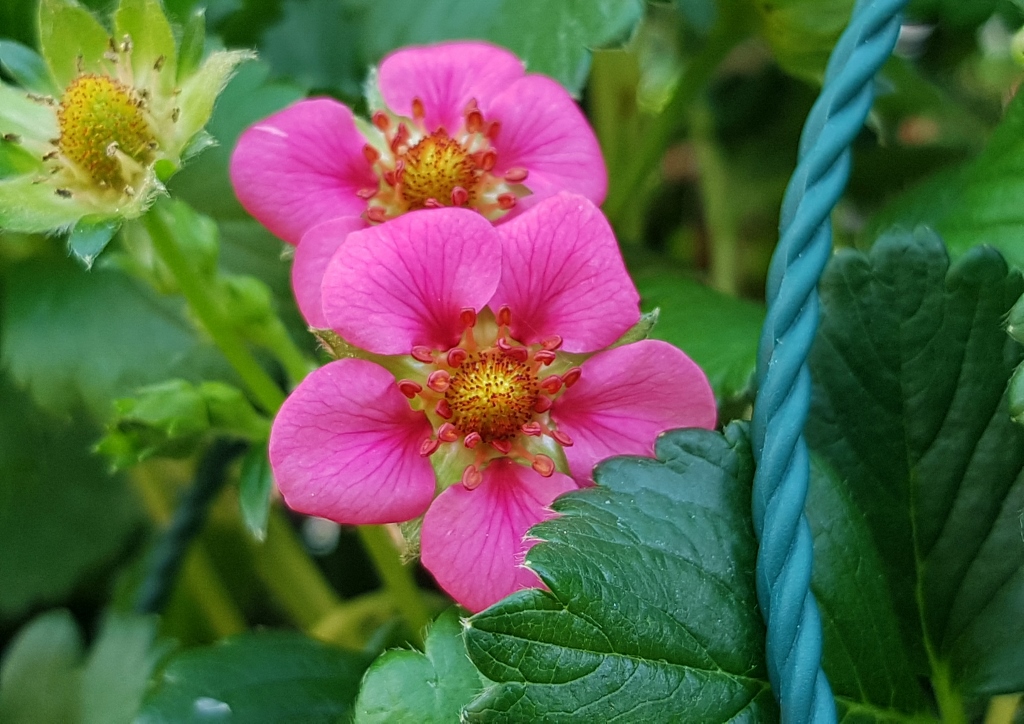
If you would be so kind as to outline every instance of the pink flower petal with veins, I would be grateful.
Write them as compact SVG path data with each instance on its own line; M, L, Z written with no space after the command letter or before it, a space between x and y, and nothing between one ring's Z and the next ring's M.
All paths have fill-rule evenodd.
M291 273L292 287L298 306L306 321L311 327L322 329L328 328L328 322L322 308L321 286L328 264L340 245L344 242L349 233L365 228L367 223L361 218L350 216L318 224L303 235L302 240L296 249Z
M366 360L344 359L329 364L311 373L289 396L274 419L268 451L275 479L287 505L298 512L323 517L345 524L374 524L405 521L424 513L435 493L435 476L430 462L419 454L420 444L433 433L429 422L424 414L412 410L398 389L393 376L383 368Z
M422 345L445 350L458 342L464 328L459 316L463 309L481 310L493 294L501 271L501 244L493 226L476 212L464 209L446 208L411 212L379 226L351 233L329 264L323 283L323 309L330 326L349 342L377 354L408 354L413 346Z
M502 278L490 306L494 311L507 304L511 312L511 330L514 337L525 343L533 343L553 335L562 336L564 349L569 352L592 352L611 344L640 319L639 295L627 272L612 230L601 212L583 196L561 193L539 203L531 210L498 227L502 243Z
M412 104L416 97L422 101L425 112L424 120L429 133L443 126L449 134L454 134L462 122L462 115L470 100L482 101L495 96L525 74L523 64L514 54L497 46L478 42L451 42L438 45L403 48L384 58L379 67L378 82L381 93L388 107L402 116L413 117Z
M549 507L555 497L578 488L570 477L556 472L547 479L528 468L505 459L493 462L485 469L483 482L472 491L459 484L447 489L436 499L424 517L421 538L421 561L445 591L470 611L477 612L518 590L542 585L536 574L522 566L525 554L536 541L523 540L529 528L554 516Z
M494 142L499 159L494 172L502 176L509 168L522 167L530 172L525 184L533 194L519 200L518 209L525 210L540 200L564 190L583 195L596 204L603 203L607 189L607 172L598 142L588 122L574 101L560 84L546 76L526 75L481 107L488 119L498 119L501 123L501 130Z
M292 244L297 244L305 232L318 223L342 216L358 216L366 210L366 201L356 194L362 189L377 188L378 181L362 152L365 141L356 128L351 111L345 106L330 99L317 99L299 102L253 125L243 133L232 155L230 173L236 195L246 210L278 237Z
M714 428L717 415L713 393L705 375L692 359L670 344L655 340L645 340L599 353L583 363L581 378L553 403L551 415L559 430L569 435L575 444L564 449L573 476L581 486L591 482L593 466L610 456L630 454L652 456L656 437L666 430L685 427Z

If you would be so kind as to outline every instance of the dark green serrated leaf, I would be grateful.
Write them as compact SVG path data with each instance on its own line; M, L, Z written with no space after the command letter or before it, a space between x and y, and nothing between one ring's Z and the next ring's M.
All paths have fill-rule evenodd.
M389 722L418 722L422 724L447 724L458 721L462 708L484 687L484 681L467 656L458 608L450 608L439 616L430 629L425 642L425 653L406 650L387 651L373 663L365 675L355 707L355 724L385 724Z
M525 62L529 71L554 77L573 93L581 92L589 72L590 49L610 46L626 39L642 16L644 7L642 0L563 0L554 3L547 0L439 0L428 7L418 0L397 0L388 4L368 0L348 0L351 7L363 9L363 53L365 61L375 63L387 53L401 46L464 38L487 40L515 51Z
M243 459L239 482L239 502L243 520L250 533L259 541L263 541L266 536L274 481L268 458L268 453L265 445L251 448Z
M59 600L118 551L140 520L135 502L123 479L107 476L102 460L89 453L98 431L87 425L69 421L65 416L53 417L36 408L5 376L0 376L0 618L19 616L31 606Z
M20 43L10 40L0 40L0 68L12 78L18 85L27 90L44 95L59 95L61 91L54 83L44 60L36 51Z
M360 678L369 662L365 656L331 647L297 633L268 631L239 635L214 646L186 651L172 657L147 698L136 722L142 724L235 721L251 723L298 724L334 723L350 715Z
M930 231L913 234L892 234L877 241L869 256L847 251L835 256L820 285L824 319L810 360L815 389L807 433L809 444L827 459L864 515L883 563L904 644L920 673L930 672L939 685L946 674L962 693L979 694L1019 691L1024 687L1024 556L1019 517L1024 501L1024 431L1010 420L1005 392L1011 372L1021 359L1021 348L1003 332L1002 318L1024 289L1024 283L990 247L971 250L952 269L940 240Z
M120 219L102 219L90 220L88 216L76 222L68 238L68 249L87 269L91 268L97 256L104 250L120 227Z
M652 338L664 340L680 348L696 361L707 375L717 397L728 398L738 395L749 387L754 371L756 352L764 311L760 306L719 293L681 274L652 272L641 270L635 277L645 310L660 308L659 319L650 334Z
M469 721L701 721L776 721L779 715L766 678L763 649L763 628L754 591L755 544L749 510L752 469L749 445L743 426L732 425L723 434L702 430L670 431L656 442L657 459L622 457L605 461L595 471L598 487L562 496L552 506L561 516L530 531L542 541L529 552L526 563L551 590L523 590L470 619L465 635L468 653L483 675L496 682L467 708Z
M906 651L899 644L899 625L884 574L884 568L863 515L857 508L843 482L818 458L812 461L807 514L814 537L814 574L812 586L822 618L824 638L824 667L837 700L841 720L852 714L879 722L907 719L918 716L928 720L928 704Z

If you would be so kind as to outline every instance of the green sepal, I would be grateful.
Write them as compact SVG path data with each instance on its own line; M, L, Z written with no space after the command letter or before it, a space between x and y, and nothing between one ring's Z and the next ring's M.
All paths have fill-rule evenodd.
M45 61L35 50L15 41L7 40L0 40L0 67L16 81L18 85L26 90L43 95L59 96L62 90L54 84Z
M57 190L45 183L34 183L31 175L23 176L0 181L0 226L6 230L30 233L46 233L69 227L92 209L75 198L68 198L58 195Z
M75 225L68 238L68 248L70 253L85 265L86 269L91 269L96 258L106 247L121 226L121 221L116 218L88 216L80 219Z
M218 51L209 56L196 73L182 82L179 98L180 116L174 130L174 137L168 144L167 150L174 155L180 154L190 141L207 123L212 113L215 101L241 62L255 58L255 54L249 51Z
M121 0L114 16L115 37L119 41L126 35L130 37L132 42L131 62L135 85L155 88L166 94L172 92L176 81L176 47L173 33L159 0ZM155 75L157 79L156 83L151 80Z
M199 66L203 55L205 44L206 11L203 6L193 11L189 17L184 27L178 52L177 65L177 79L179 83L194 73Z
M81 72L107 73L107 64L102 57L108 49L111 35L93 16L90 12L73 0L41 0L39 8L39 33L41 53L50 69L51 74L57 85L63 89Z
M660 313L660 308L655 308L650 312L642 314L639 321L624 333L611 347L617 347L629 344L649 338L653 330L657 323Z
M266 445L251 447L242 462L239 484L239 502L243 520L249 533L258 541L265 541L271 503L271 495L274 485L272 472L268 458L268 451Z
M59 136L59 127L54 109L37 100L32 100L26 91L0 83L0 136L13 134L20 139L46 142Z
M6 140L0 137L0 180L41 171L42 167L41 161L19 143L13 140Z

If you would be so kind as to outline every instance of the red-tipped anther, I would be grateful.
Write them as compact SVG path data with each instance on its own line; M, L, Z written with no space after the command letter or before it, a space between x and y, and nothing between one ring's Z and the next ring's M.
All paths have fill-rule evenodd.
M429 347L422 345L417 345L412 348L411 352L411 356L418 361L426 363L430 363L434 361L433 356L433 352Z
M411 105L413 118L421 122L425 116L425 110L424 105L421 99L416 96L412 101Z
M443 393L450 387L450 374L444 370L436 370L428 376L427 382L427 386L436 392Z
M492 140L496 139L499 134L501 129L501 125L498 121L491 122L485 134Z
M435 409L435 413L439 416L446 420L452 417L453 413L447 400L443 398L437 402Z
M402 394L411 400L418 395L423 389L421 385L411 380L403 379L398 381L397 385Z
M436 209L443 208L444 205L442 204L436 199L432 197L430 197L425 200L423 204L425 208L431 208Z
M547 456L542 454L537 454L533 459L531 467L543 477L549 477L553 474L555 467L553 460Z
M466 489L471 490L475 489L482 483L483 479L481 471L473 465L466 467L461 478L461 482Z
M386 184L390 186L395 187L398 183L398 178L394 170L389 170L384 172L383 178Z
M549 410L553 404L550 398L543 396L539 396L533 406L534 411L538 413L543 413Z
M383 223L387 218L387 212L383 207L373 206L367 209L366 216L369 221L377 223Z
M505 193L498 195L497 199L498 206L503 210L509 210L515 207L517 200L515 195L510 193Z
M542 349L535 353L533 359L537 362L544 366L550 365L557 357L556 353L550 350L544 350Z
M563 374L562 378L564 385L568 388L574 385L580 378L582 371L580 367L574 367Z
M573 439L567 434L559 430L555 430L550 432L551 437L557 442L564 447L569 447L573 445Z
M491 171L494 167L497 161L497 154L493 149L488 149L480 155L478 165L485 171Z
M368 188L359 189L356 195L363 199L368 200L377 194L378 189L374 188L366 187Z
M436 439L425 439L421 445L419 450L419 454L424 457L427 457L433 454L440 446L440 440Z
M520 346L513 346L505 352L511 357L519 362L524 363L529 359L529 351L526 347Z
M529 436L537 436L541 435L543 430L541 424L535 420L522 425L521 429L523 433Z
M465 115L478 108L478 103L476 98L470 98L465 107L463 113Z
M510 183L521 183L527 179L529 173L527 169L520 167L512 167L505 172L504 177L505 180Z
M457 428L449 422L444 422L439 428L437 432L437 436L440 441L447 443L456 441L459 437L459 432Z
M508 326L510 323L511 315L511 311L508 306L504 305L498 310L496 317L497 324L500 326Z
M447 362L449 366L455 368L460 366L468 357L468 352L464 349L457 347L450 349L447 355Z
M512 445L510 441L504 440L498 439L500 440L494 440L489 443L494 449L503 454L508 454L511 450Z
M369 144L367 144L362 147L362 152L367 162L372 165L376 163L380 158L380 154L378 150Z
M390 126L390 119L388 115L381 111L375 111L372 116L372 121L373 125L383 132L386 132Z
M463 443L466 448L471 449L475 447L482 441L482 437L479 433L474 431L468 434L464 439Z
M496 340L496 344L498 348L507 353L512 349L512 345L504 337L500 337Z
M476 325L477 317L477 312L472 308L463 308L460 312L460 321L465 328L470 328Z
M557 375L550 375L541 381L540 384L541 389L550 394L556 394L561 388L563 383L563 379Z
M484 119L480 111L475 108L467 111L465 117L466 130L470 133L478 133L482 131L484 127Z
M397 151L400 146L406 144L410 137L410 133L405 123L400 123L393 139L392 140L390 145L393 151Z
M553 351L559 349L563 342L562 338L558 335L553 335L542 340L541 344L544 349Z
M460 207L466 204L469 199L469 194L467 190L461 186L455 186L451 192L451 201L453 206Z

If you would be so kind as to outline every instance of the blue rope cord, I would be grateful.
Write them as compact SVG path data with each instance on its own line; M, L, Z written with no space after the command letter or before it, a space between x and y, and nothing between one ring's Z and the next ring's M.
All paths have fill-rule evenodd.
M800 142L799 162L785 194L780 223L780 240L772 259L767 280L768 311L760 342L757 365L758 393L753 411L752 432L756 465L752 504L755 532L760 542L756 578L759 603L767 625L766 649L769 675L785 723L836 722L836 710L830 686L821 668L822 630L817 606L810 585L814 544L804 512L809 476L809 457L802 433L810 403L811 384L807 361L818 324L817 284L831 253L830 213L843 193L850 171L850 145L861 129L874 101L874 76L889 57L896 42L905 0L858 0L851 22L831 55L821 93L808 117Z

